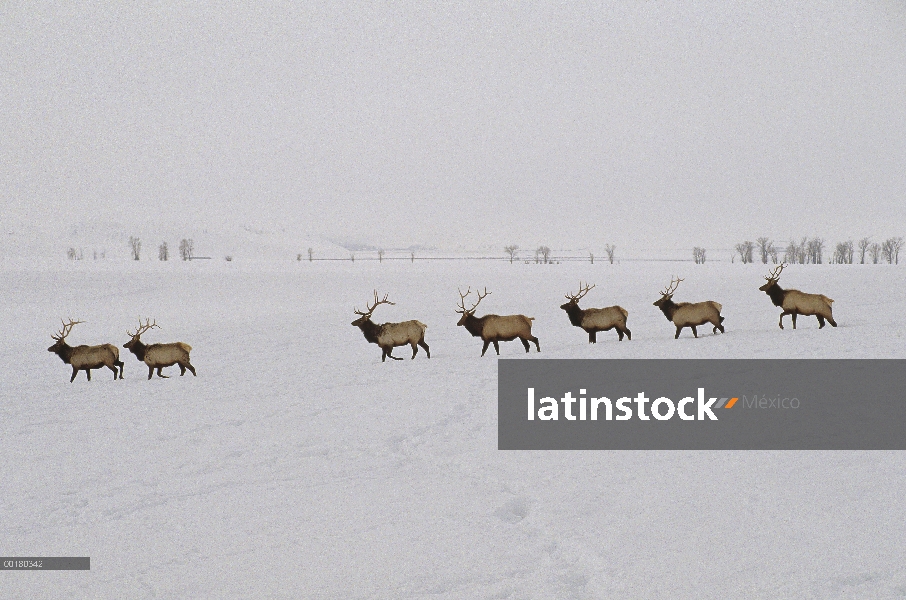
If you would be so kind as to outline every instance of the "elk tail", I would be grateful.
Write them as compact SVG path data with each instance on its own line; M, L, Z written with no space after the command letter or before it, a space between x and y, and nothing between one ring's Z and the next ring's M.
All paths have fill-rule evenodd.
M828 296L821 295L821 298L829 305L831 305L834 301L834 300L827 297Z
M427 328L427 325L421 322L416 320L416 324L422 329L423 333L423 335Z
M177 342L177 346L178 346L182 349L187 352L191 352L192 348L191 346L185 343L181 342Z
M712 304L717 310L719 313L722 309L722 305L719 303L712 301L711 302Z
M619 306L615 307L621 312L624 318L624 319L628 317L628 311L625 309Z

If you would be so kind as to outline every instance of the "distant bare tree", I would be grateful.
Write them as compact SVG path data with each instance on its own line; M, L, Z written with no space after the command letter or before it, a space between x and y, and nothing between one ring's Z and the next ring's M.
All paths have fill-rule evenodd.
M890 237L881 244L881 250L882 256L886 259L889 264L898 264L898 255L903 243L903 237Z
M194 255L194 244L193 240L189 239L182 239L179 246L179 255L183 261L187 261L191 259Z
M878 264L882 253L882 249L881 244L875 242L870 245L868 250L873 264Z
M759 237L756 241L757 246L759 250L761 258L763 264L767 264L769 256L773 247L773 242L766 237Z
M591 252L589 252L590 262L592 264L594 264L594 254Z
M307 253L308 251L308 256L309 262L312 262L313 260L313 248L309 247Z
M778 249L772 242L769 248L769 254L772 264L778 264Z
M415 251L411 251L410 256L412 264L413 262L414 264L414 257L415 259L414 252Z
M693 247L693 257L695 264L704 264L706 260L706 249L699 247Z
M67 256L69 260L83 260L83 252L81 248L77 250L74 247L70 247L67 252Z
M605 244L605 251L607 255L609 263L613 265L614 259L615 249L615 245L611 244Z
M159 249L159 261L168 261L168 245L166 241L165 241L160 244Z
M351 262L354 262L355 260L355 254L350 252Z
M822 264L822 258L825 241L821 238L816 238L807 241L807 262L814 264Z
M377 250L377 254L379 259L379 262L382 262L383 257L385 253L385 250L381 248Z
M860 264L865 264L865 260L867 251L870 245L870 238L866 237L859 240L858 246L860 253Z
M745 264L753 262L753 254L755 246L752 241L744 241L744 242L736 244L735 248L737 253L740 255L741 261Z
M303 254L299 253L297 255L297 261L301 261L302 259L302 255Z
M141 242L139 238L133 237L129 237L129 243L131 248L131 252L133 259L137 261L140 260Z
M505 253L509 254L510 263L512 264L519 247L518 245L509 245L504 248Z
M543 245L538 248L537 253L539 253L543 259L543 263L547 265L550 261L550 257L551 249L548 247Z

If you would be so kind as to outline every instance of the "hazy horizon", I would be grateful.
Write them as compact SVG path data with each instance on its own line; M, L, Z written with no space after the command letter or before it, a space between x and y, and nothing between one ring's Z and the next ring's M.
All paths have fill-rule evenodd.
M0 165L3 222L28 225L106 223L159 227L290 229L302 237L351 241L379 246L484 247L512 243L572 247L722 247L762 235L778 240L818 235L832 243L852 238L902 236L906 217L906 7L896 2L714 4L607 4L354 4L204 7L193 4L64 6L7 3L0 7L0 50L5 58L0 77L2 159Z

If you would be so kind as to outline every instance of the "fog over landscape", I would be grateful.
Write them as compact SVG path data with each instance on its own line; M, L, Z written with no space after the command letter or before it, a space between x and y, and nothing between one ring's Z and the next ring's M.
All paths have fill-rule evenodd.
M395 247L475 248L509 243L582 249L612 242L630 255L642 248L728 247L761 234L779 240L808 235L838 240L901 235L906 218L906 7L899 1L868 2L748 3L361 3L226 5L163 3L136 5L7 2L0 6L0 220L6 234L50 229L54 237L74 226L161 237L176 228L231 232L241 227L271 232L284 230L301 239Z
M898 262L906 233L906 6L900 0L841 2L475 2L181 3L164 0L153 4L0 2L0 483L0 553L7 557L90 557L90 571L13 572L0 565L3 598L649 599L906 598L906 459L896 417L883 421L894 442L880 445L870 419L844 423L868 440L843 452L794 434L793 450L746 450L717 423L698 423L727 438L730 450L499 451L499 360L572 359L590 369L664 358L689 373L674 398L720 359L764 372L759 404L786 398L769 369L781 361L793 370L806 359L844 359L856 372L869 361L906 358L906 279ZM801 415L836 416L824 396L803 398ZM875 408L868 389L838 400L864 415ZM197 376L162 364L189 354ZM611 393L576 381L577 395ZM898 393L876 394L898 413ZM392 341L397 360L381 360ZM623 377L645 387L649 377Z

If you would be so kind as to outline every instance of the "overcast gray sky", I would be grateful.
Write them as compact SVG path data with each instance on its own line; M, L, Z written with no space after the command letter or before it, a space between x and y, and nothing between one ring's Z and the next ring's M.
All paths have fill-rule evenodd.
M744 238L820 235L829 240L906 234L906 3L898 1L719 2L522 2L204 3L1 3L0 8L0 217L34 223L91 221L281 225L306 233L386 245L524 243L579 247L613 242L627 249L651 242L658 246L729 245Z

